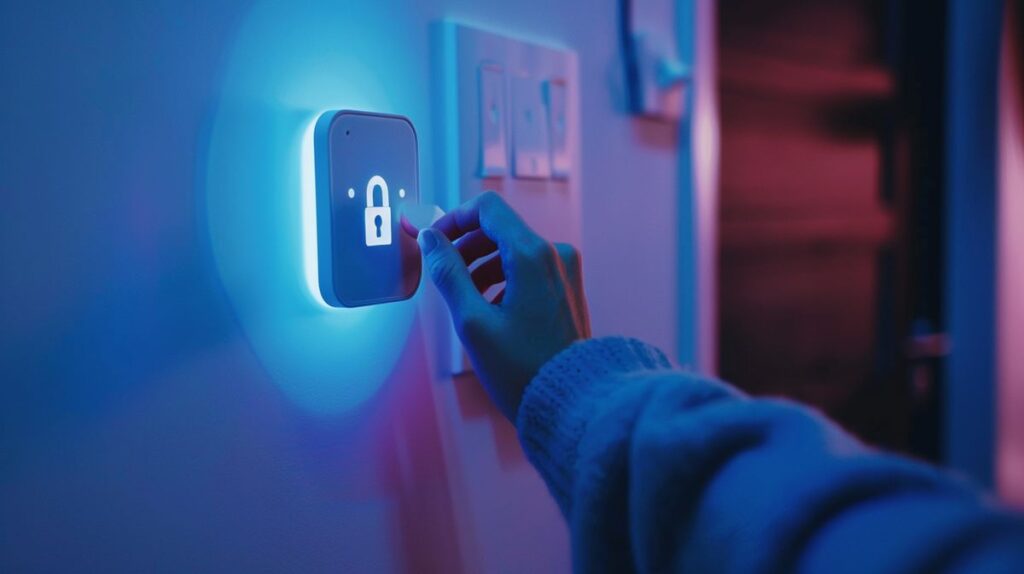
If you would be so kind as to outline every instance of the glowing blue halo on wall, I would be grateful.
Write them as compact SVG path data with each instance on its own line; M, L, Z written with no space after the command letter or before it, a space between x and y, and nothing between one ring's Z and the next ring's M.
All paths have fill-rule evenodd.
M296 404L321 414L350 412L371 397L392 371L405 345L417 308L414 301L351 309L329 307L318 292L312 142L312 125L323 110L347 108L396 113L410 117L419 128L428 129L427 72L409 63L426 49L425 31L408 29L411 20L394 20L403 11L389 1L357 6L335 2L265 2L254 8L241 27L234 47L227 59L220 101L212 119L205 178L206 217L214 262L246 336L271 377Z

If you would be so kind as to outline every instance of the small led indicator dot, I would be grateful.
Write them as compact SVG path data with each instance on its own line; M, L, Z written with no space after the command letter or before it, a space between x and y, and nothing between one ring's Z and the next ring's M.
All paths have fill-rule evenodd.
M353 188L349 188L347 194L350 199L354 199L355 195L355 191Z
M399 191L399 197L404 198L406 194L406 192L404 188L400 188Z

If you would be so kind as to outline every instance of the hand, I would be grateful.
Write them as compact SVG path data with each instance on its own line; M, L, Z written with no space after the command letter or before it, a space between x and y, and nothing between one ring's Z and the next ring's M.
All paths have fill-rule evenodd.
M543 364L574 342L590 336L589 318L583 289L580 259L578 251L568 244L551 244L532 231L499 195L487 192L462 205L419 233L418 240L429 273L451 311L457 332L465 347L478 376L501 411L514 422L524 390ZM506 286L490 303L482 294L490 288L503 282ZM469 266L479 259L483 261L470 272Z

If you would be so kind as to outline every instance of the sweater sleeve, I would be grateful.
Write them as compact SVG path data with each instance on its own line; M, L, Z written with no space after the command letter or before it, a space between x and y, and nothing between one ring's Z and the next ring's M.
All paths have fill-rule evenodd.
M781 400L752 399L724 383L675 370L660 351L634 339L606 338L577 343L548 362L526 389L517 419L521 443L569 522L575 570L589 572L770 572L789 571L828 572L995 571L1024 572L1024 524L1020 517L998 508L967 485L924 464L870 450L811 409Z

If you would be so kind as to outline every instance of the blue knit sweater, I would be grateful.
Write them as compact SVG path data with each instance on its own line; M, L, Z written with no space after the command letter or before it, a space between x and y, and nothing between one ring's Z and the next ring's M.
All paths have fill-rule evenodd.
M675 370L660 351L634 339L608 338L577 343L548 362L526 389L517 420L521 441L531 461L542 475L570 525L574 568L582 572L902 572L969 571L1024 573L1024 521L988 501L973 488L929 466L869 449L814 411L783 400L752 399L722 383Z

